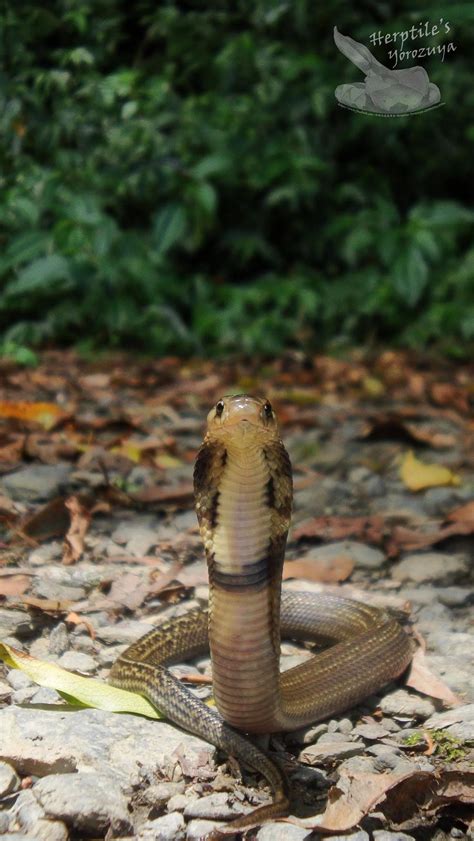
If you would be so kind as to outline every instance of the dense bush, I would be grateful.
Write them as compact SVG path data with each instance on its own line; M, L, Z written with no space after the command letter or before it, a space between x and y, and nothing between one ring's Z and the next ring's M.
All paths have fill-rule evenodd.
M0 325L4 330L4 348L72 342L88 346L133 346L154 352L276 351L283 345L311 346L381 340L426 345L433 341L456 353L474 338L474 284L473 211L468 207L473 182L474 98L470 57L473 47L472 6L459 4L410 14L410 3L379 2L318 4L308 0L222 0L212 3L142 0L53 0L46 4L24 0L3 12L4 72L0 96L3 157L0 196ZM457 52L422 62L441 90L445 106L417 116L387 119L359 115L338 107L334 97L336 84L363 79L333 45L332 26L367 44L373 30L393 31L426 19L435 22L445 14ZM375 47L376 56L387 64L386 48Z

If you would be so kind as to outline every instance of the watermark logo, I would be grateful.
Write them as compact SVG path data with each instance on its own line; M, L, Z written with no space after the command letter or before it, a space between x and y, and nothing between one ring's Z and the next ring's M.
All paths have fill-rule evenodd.
M426 36L438 34L443 23L445 32L449 32L449 23L440 19L440 25L430 26L428 22L404 31L384 35L380 32L371 34L370 39L372 44L393 44L388 56L394 63L394 68L388 68L376 59L365 45L358 42L348 36L342 35L334 26L334 41L340 52L365 74L364 82L339 85L336 89L335 96L341 106L363 113L380 116L405 116L430 110L442 105L440 90L437 85L431 82L425 68L421 66L399 69L394 69L400 61L439 54L444 62L445 53L453 52L456 48L452 42L434 47L421 47L411 50L407 42Z

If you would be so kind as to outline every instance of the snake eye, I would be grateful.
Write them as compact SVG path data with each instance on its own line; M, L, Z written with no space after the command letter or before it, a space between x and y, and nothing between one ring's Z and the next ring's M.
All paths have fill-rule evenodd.
M273 418L273 410L271 405L269 401L266 401L263 407L263 411L266 418L268 419Z
M215 413L217 417L218 417L222 416L224 409L225 405L223 400L219 400L216 405L215 409Z

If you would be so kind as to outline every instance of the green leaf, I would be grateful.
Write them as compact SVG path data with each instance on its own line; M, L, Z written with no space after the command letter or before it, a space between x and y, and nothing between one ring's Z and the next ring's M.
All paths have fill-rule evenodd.
M405 248L395 261L392 277L394 287L396 291L409 307L414 307L418 302L427 284L428 278L428 266L421 251L415 246L412 245Z
M162 258L170 249L184 238L187 227L186 213L182 205L175 203L169 203L162 208L156 215L154 221L152 234L155 251Z
M20 669L33 681L41 686L54 689L66 697L86 706L113 712L127 712L145 716L154 719L158 719L162 717L156 708L142 696L112 686L95 679L78 676L58 666L33 657L4 643L0 643L0 659L13 668Z
M7 286L6 292L8 296L15 296L24 295L38 291L51 294L54 290L52 289L51 284L57 284L58 281L68 282L71 280L70 273L70 265L68 260L60 255L55 254L49 256L40 258L35 261L22 270L16 279Z

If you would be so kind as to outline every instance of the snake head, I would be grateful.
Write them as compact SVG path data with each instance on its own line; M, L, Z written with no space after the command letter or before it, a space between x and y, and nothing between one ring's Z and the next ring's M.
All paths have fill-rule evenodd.
M207 417L207 439L219 440L225 443L231 442L237 445L247 446L252 443L256 445L267 443L278 438L278 430L275 412L267 399L254 397L246 394L221 397L210 411Z

